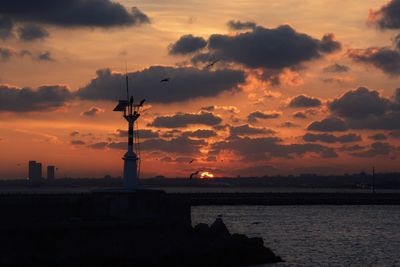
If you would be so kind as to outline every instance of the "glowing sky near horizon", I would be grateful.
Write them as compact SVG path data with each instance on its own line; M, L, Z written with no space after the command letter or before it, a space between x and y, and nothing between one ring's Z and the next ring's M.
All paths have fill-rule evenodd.
M147 98L147 103L139 122L142 132L142 177L160 175L185 177L199 168L218 176L294 174L305 173L338 174L369 171L374 164L378 171L399 171L400 141L400 0L343 1L329 0L301 0L267 1L245 0L218 1L202 0L123 0L119 1L97 0L96 8L82 3L80 12L69 14L68 0L62 1L63 11L53 5L51 0L35 1L38 6L27 0L5 0L0 9L0 179L26 178L28 159L59 167L57 177L101 177L105 175L121 176L127 124L119 113L111 112L118 98L124 94L123 74L127 65L131 86L139 98ZM171 77L170 83L159 83L164 77ZM211 68L205 66L214 60L219 60ZM86 1L74 0L78 4Z

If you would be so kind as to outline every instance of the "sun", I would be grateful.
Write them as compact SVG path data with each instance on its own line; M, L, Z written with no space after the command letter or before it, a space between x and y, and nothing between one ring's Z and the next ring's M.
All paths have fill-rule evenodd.
M200 176L200 178L212 178L215 176L211 173L206 171L204 172L202 172Z

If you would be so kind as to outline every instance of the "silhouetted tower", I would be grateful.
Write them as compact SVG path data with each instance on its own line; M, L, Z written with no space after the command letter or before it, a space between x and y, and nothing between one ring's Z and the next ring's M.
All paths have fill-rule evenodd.
M55 178L55 166L47 166L47 180L50 181L54 180Z
M39 181L42 177L42 163L38 163L37 161L35 171L35 176Z
M41 179L42 177L42 163L37 162L33 160L30 160L28 164L28 176L29 180L36 180L36 181Z
M32 160L31 159L28 163L28 176L29 180L33 180L35 179L36 165L36 161Z
M112 111L123 112L123 117L127 120L128 124L128 149L123 158L124 162L123 179L123 185L127 188L132 190L139 188L140 159L140 153L139 134L137 124L137 120L141 114L139 112L145 100L143 100L138 104L134 104L134 97L129 95L129 90L128 77L126 74L126 86L127 100L119 100L118 104Z

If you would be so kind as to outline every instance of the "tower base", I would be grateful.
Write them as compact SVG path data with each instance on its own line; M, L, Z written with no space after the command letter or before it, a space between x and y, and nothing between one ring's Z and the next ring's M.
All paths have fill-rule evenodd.
M123 184L125 188L132 190L138 189L139 187L139 180L137 170L137 164L138 158L135 153L131 152L127 152L123 158L124 162L124 163Z

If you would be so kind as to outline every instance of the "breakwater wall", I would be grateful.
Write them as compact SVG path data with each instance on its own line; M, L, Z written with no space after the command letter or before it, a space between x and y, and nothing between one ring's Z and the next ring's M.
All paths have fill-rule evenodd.
M0 194L0 212L1 216L0 225L21 225L62 223L77 222L126 222L132 225L164 225L191 226L190 202L184 195L170 195L158 190L138 190L134 192L113 190L115 191L105 190L96 192L77 194L20 194L16 193L12 194Z
M366 193L175 193L170 195L172 195L184 197L190 200L191 206L208 205L400 205L400 194L396 193L386 193L382 194Z

